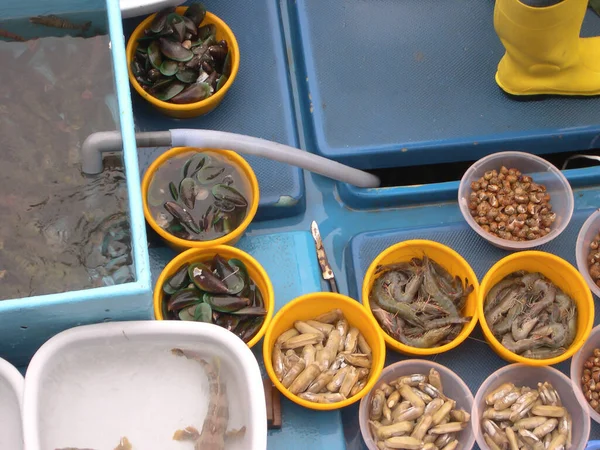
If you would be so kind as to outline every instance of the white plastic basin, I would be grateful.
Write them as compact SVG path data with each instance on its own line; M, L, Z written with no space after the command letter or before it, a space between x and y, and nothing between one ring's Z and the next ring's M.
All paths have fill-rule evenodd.
M229 410L229 429L246 426L245 436L228 440L226 450L266 450L267 426L264 392L258 363L249 348L233 334L215 325L199 323L171 321L105 323L80 327L62 332L43 345L33 358L28 370L24 398L24 426L27 450L42 450L70 447L101 449L113 449L122 437L127 437L135 449L154 450L182 450L187 445L172 439L174 431L191 425L201 431L208 407L208 380L203 368L198 362L173 355L170 350L174 347L199 351L207 362L217 355L220 361L221 379L227 386Z
M16 368L5 360L0 358L0 449L23 450L23 438L21 416L21 408L23 393L24 379Z

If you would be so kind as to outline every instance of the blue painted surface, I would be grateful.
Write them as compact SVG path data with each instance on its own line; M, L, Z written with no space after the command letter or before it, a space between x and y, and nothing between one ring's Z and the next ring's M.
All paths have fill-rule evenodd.
M133 130L133 119L127 75L124 63L124 44L118 0L83 1L74 5L68 0L54 1L38 0L26 0L19 3L19 10L14 8L15 2L0 2L0 14L3 18L20 17L26 10L28 14L43 14L67 11L79 13L82 17L93 11L97 20L101 17L101 23L94 23L95 28L106 29L107 20L110 32L116 90L119 102L119 120L124 139L124 160L129 201L129 208L136 281L122 285L19 299L0 301L0 356L18 366L26 364L40 345L55 334L74 326L111 320L124 320L147 319L152 318L149 261L146 242L145 222L143 218L138 165Z
M549 100L541 102L516 103L501 92L494 80L496 67L504 51L493 27L493 0L451 0L442 2L402 1L386 0L375 2L348 0L340 2L319 2L307 0L288 1L288 11L299 82L302 86L301 107L309 118L310 133L317 153L362 168L389 167L474 159L495 151L516 149L540 153L592 148L600 132L597 117L600 107L600 100ZM583 36L596 35L600 32L600 18L589 12L583 28ZM459 23L470 24L458 28Z
M585 150L596 147L600 128L579 126L583 123L594 123L595 114L584 115L576 126L568 128L561 127L559 135L548 136L548 132L525 127L522 132L500 138L476 136L470 141L461 142L433 137L429 121L435 121L435 105L419 104L419 111L434 111L432 117L419 123L417 129L425 128L432 140L422 143L404 144L402 133L412 130L398 115L411 115L412 111L406 110L403 98L389 94L384 83L365 84L369 91L357 89L352 100L356 103L339 106L344 114L331 114L326 102L317 102L320 90L329 90L334 102L344 102L349 95L337 95L347 86L343 83L353 76L353 70L334 78L335 82L327 83L322 76L311 77L307 62L318 57L308 53L302 37L308 35L308 40L313 39L307 21L312 21L322 26L329 25L315 9L321 8L347 12L347 8L370 8L371 4L355 0L334 4L330 3L280 0L284 36L290 59L291 87L295 101L296 115L302 148L363 169L425 164L448 161L473 160L481 156L498 151L517 150L535 153L548 153L564 150ZM340 199L351 209L369 210L450 201L456 198L458 181L431 184L373 189L364 189L338 182L336 189ZM548 109L560 116L561 105L570 113L574 100L565 99L557 103L538 103L505 102L501 95L502 106L498 111L506 118L514 118L514 124L506 125L509 131L523 126L521 114L526 114L548 126ZM600 184L600 166L563 171L573 187L586 187ZM315 130L324 126L327 115L331 115L329 127L336 127L337 132L349 143L341 148L329 148L324 152ZM372 44L371 40L386 39L377 33L356 33L347 39L338 38L328 30L325 34L328 40L340 39L343 43L342 48L353 49L358 47L346 43L357 39ZM399 133L398 142L380 150L376 144L384 133ZM322 70L341 70L322 54L323 48L319 43L314 52L325 59ZM594 35L592 31L600 26L592 15L585 22L584 35ZM459 106L450 116L463 125L470 122ZM392 85L404 85L404 91L409 92L412 78L406 75L403 79L395 78ZM497 86L488 86L479 97L491 96L498 101ZM436 29L430 31L424 40L434 39L445 34ZM387 53L372 51L371 58L389 60ZM435 5L456 10L456 0ZM475 120L473 127L478 135L487 128ZM386 66L376 74L388 76L395 70ZM370 121L370 127L357 127L354 121ZM355 147L358 132L367 145ZM391 9L404 8L408 2L395 2ZM299 12L303 8L311 9L312 13L301 18ZM487 28L487 39L481 47L488 48L492 38ZM415 22L427 27L438 22L429 20ZM362 43L355 52L366 58ZM394 111L385 113L378 110L381 105ZM484 2L479 8L492 8L491 2ZM486 74L477 73L476 78L482 83ZM461 2L460 8L468 9L471 2ZM497 122L490 122L486 126L496 126ZM485 139L489 139L487 148L483 146ZM377 2L381 4L389 5L390 1ZM500 43L494 42L491 48L497 47ZM587 136L582 143L582 132ZM367 20L376 21L367 14ZM334 23L334 27L339 27L339 21ZM319 123L319 113L324 116ZM398 13L395 18L404 17ZM490 69L494 74L495 66ZM371 29L380 29L374 25Z
M133 90L133 100L137 131L164 130L176 128L188 128L209 129L239 133L270 140L295 147L299 146L295 124L295 116L289 86L288 61L282 38L278 4L270 0L230 0L226 1L208 0L204 3L208 9L226 22L235 34L240 48L240 68L235 81L219 107L206 116L189 119L172 119L158 113ZM304 183L301 170L284 164L253 156L244 156L256 172L261 194L256 220L261 220L293 216L305 210ZM144 149L139 152L140 166L147 167L163 149ZM126 39L144 17L125 20Z
M452 248L464 257L476 273L478 280L482 280L486 272L500 259L510 254L510 252L493 247L477 234L463 221L446 223L442 226L412 227L383 231L376 231L359 234L352 239L347 249L346 272L349 282L349 294L357 299L361 299L364 274L375 257L382 251L395 243L412 239L426 239L439 242ZM427 359L431 359L448 367L459 375L469 387L474 395L480 385L492 371L500 368L506 364L487 344L478 325L469 338L456 349ZM576 267L575 252L575 245L580 228L588 217L597 210L595 207L575 211L568 226L563 233L551 242L537 249L550 252L565 259ZM566 375L570 376L570 360L554 366ZM387 358L386 364L391 364L400 360L409 358L390 352ZM600 438L600 425L592 421L590 438ZM354 414L358 419L358 409L350 407L344 412L348 415ZM600 311L596 311L595 326L600 322Z

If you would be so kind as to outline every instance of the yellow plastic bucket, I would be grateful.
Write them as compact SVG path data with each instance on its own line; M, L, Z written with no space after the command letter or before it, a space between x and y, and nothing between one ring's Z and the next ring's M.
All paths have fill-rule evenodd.
M374 318L369 301L369 295L374 282L381 274L375 274L377 266L409 261L413 258L421 258L425 255L442 266L451 274L467 280L474 288L467 298L462 314L473 318L465 325L459 335L452 341L442 346L429 348L418 348L405 345L390 336L382 330L385 341L389 347L403 354L424 356L442 353L455 348L467 338L473 330L477 322L478 313L477 308L479 285L476 275L466 260L459 254L448 246L429 240L409 240L392 245L378 255L370 265L365 275L362 288L362 301L369 315Z
M247 253L239 249L228 246L222 245L208 248L196 249L190 249L178 255L166 265L156 282L153 297L154 314L156 320L167 320L164 316L163 303L164 295L162 287L166 280L173 275L180 267L186 263L200 262L212 259L216 253L228 260L234 258L243 262L247 269L249 277L254 281L263 298L267 312L264 322L254 338L247 343L248 347L253 347L264 335L271 321L273 315L275 302L274 293L270 278L260 263Z
M594 318L594 303L592 295L582 275L567 261L559 257L546 252L538 251L524 251L507 256L496 263L487 273L482 281L479 293L480 297L477 305L480 324L486 339L494 351L506 361L522 363L534 366L554 365L567 359L577 352L587 339L592 329ZM509 274L520 270L531 272L540 272L573 299L577 307L577 332L573 343L562 355L547 359L532 359L521 356L506 349L494 336L485 319L484 310L485 299L490 289Z
M234 245L241 237L253 219L258 208L260 194L257 177L247 161L235 152L229 150L215 149L201 149L189 147L175 147L160 155L148 168L142 180L142 196L144 216L151 227L170 247L177 251L182 251L189 248L206 248L218 245ZM181 154L194 151L199 152L206 151L220 154L239 169L241 173L249 182L252 196L246 216L239 226L226 235L213 240L199 241L185 240L172 235L158 225L149 208L147 198L150 184L156 171L168 160Z
M144 90L135 78L131 66L138 44L137 40L144 36L144 30L148 28L154 19L156 14L151 15L143 21L136 27L127 44L126 51L129 78L130 82L138 94L147 101L155 108L167 116L178 118L191 118L209 113L219 105L232 85L237 75L239 69L240 57L239 46L234 34L227 24L218 17L208 11L202 24L211 23L216 26L216 41L226 39L231 55L232 66L230 76L224 86L213 95L199 102L187 104L176 104L163 101L157 99ZM184 14L188 7L178 7L175 11L179 14Z
M301 296L286 304L273 318L267 330L263 346L263 358L265 367L270 379L280 392L292 401L304 407L316 410L333 410L342 408L357 402L371 390L377 381L383 369L385 358L385 345L382 334L374 318L368 314L365 308L356 300L340 294L325 292L318 292ZM280 335L287 330L294 327L294 322L298 320L309 320L333 309L340 309L343 313L350 326L357 327L371 348L372 354L372 365L367 384L362 390L355 395L340 402L328 404L322 404L307 401L291 393L278 379L273 369L272 360L272 352L275 342Z

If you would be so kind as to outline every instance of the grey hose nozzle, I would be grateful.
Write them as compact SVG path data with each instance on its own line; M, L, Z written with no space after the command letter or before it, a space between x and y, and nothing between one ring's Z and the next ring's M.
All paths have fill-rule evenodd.
M206 148L222 148L232 150L244 154L255 155L295 166L335 180L343 182L363 188L376 188L380 186L380 179L374 175L317 155L289 146L258 138L232 133L210 130L174 129L169 131L135 133L137 147L153 147L184 146ZM84 142L82 148L82 171L87 174L96 174L103 171L102 154L108 152L120 151L122 147L122 139L119 131L92 133Z

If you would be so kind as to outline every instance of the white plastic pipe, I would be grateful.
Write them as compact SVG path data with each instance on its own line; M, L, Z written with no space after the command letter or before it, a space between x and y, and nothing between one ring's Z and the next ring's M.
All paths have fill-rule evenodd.
M122 140L121 133L117 131L112 131L108 132L98 132L90 134L84 142L81 149L82 157L82 172L89 175L101 173L103 170L103 161L102 157L103 153L121 151L122 149ZM171 134L167 131L161 131L159 132L145 132L135 133L136 143L138 147L159 147L171 145Z
M378 177L364 171L356 169L323 157L288 146L263 139L233 133L209 130L181 129L175 129L168 131L135 133L137 147L144 147L187 146L192 147L226 149L242 153L266 158L299 167L329 178L363 188L376 188L380 186L380 181ZM103 171L102 153L122 150L122 142L121 135L118 131L93 133L85 140L82 146L82 171L87 174L97 174Z
M299 167L329 178L363 188L375 188L380 186L380 181L378 177L372 174L353 168L323 157L285 145L262 139L233 133L209 130L183 129L172 129L171 134L172 145L176 147L181 146L208 148L220 148L232 150L238 152L262 157Z

